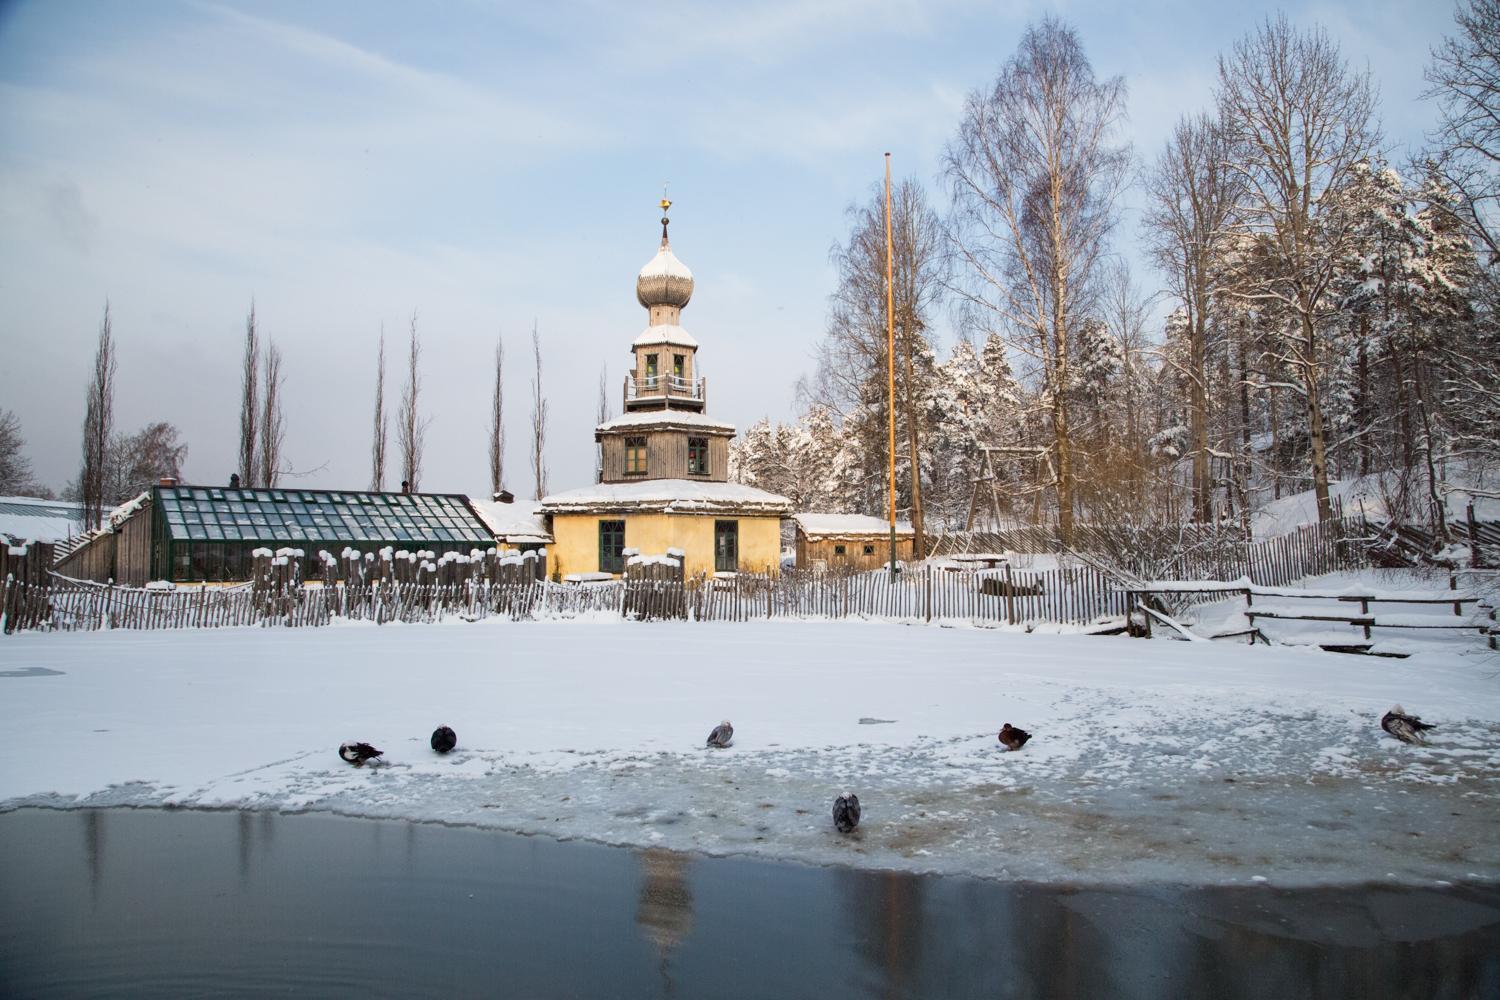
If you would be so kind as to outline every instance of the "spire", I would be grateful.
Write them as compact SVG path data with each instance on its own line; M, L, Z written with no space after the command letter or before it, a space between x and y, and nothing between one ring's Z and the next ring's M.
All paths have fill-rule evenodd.
M662 232L661 242L657 254L640 271L637 281L637 297L640 304L649 310L655 307L670 307L671 313L657 311L652 314L652 325L667 323L675 325L678 321L676 311L686 306L692 294L693 284L691 272L674 256L669 243L668 228L670 221L668 211L673 203L665 196L665 192L660 200Z

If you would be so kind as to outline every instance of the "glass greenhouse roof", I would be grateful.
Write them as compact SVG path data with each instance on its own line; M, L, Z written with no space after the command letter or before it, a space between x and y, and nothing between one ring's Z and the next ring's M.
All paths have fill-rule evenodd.
M179 486L158 488L156 493L160 514L173 540L278 542L330 542L451 543L493 544L494 537L473 512L462 495L446 495L275 489L241 489Z

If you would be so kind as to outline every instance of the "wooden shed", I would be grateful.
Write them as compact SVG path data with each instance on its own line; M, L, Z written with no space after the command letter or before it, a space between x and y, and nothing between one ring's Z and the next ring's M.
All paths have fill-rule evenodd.
M885 566L889 559L890 543L890 527L888 521L864 515L809 513L797 513L792 518L795 525L796 564L799 569L844 569L873 570ZM913 554L915 534L911 524L898 521L896 548L898 561L910 560Z

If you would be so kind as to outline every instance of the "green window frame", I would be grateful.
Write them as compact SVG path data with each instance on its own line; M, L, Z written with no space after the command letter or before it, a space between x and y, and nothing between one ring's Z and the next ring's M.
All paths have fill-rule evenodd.
M624 558L623 554L625 534L625 522L621 520L599 520L598 525L599 549L599 572L620 573L624 572Z
M708 464L708 439L704 437L690 437L688 439L688 449L687 458L689 475L707 475L709 471Z
M846 546L843 544L835 544L834 549L834 554L842 556L846 554Z
M680 380L685 376L685 355L681 354L673 354L673 373L674 377Z
M714 524L714 551L716 572L735 572L738 568L738 520L716 520Z
M646 369L645 376L649 383L653 385L658 376L658 355L653 353L646 355Z
M643 437L626 437L625 442L625 463L624 474L634 476L647 474L647 438Z

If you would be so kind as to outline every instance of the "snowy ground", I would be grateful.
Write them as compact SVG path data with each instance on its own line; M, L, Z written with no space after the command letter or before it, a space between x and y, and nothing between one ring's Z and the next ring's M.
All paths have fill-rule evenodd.
M1036 880L1296 883L1500 879L1500 660L1475 642L1395 661L1308 650L864 623L622 624L489 622L472 624L19 635L0 639L0 806L164 805L310 810L470 824L603 842ZM1441 726L1428 749L1401 745L1378 730L1378 716L1395 701ZM865 824L849 839L832 831L830 801L844 788L859 793ZM387 751L386 765L355 769L337 759L339 741L366 739ZM1001 752L993 734L1006 720L1036 734L1022 753ZM458 730L460 750L445 758L427 749L429 731L441 722ZM736 744L723 752L701 748L709 728L726 716L736 724Z

